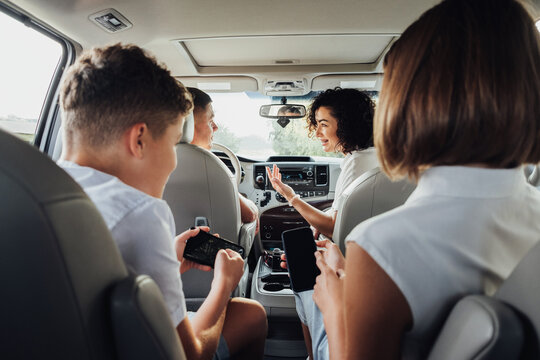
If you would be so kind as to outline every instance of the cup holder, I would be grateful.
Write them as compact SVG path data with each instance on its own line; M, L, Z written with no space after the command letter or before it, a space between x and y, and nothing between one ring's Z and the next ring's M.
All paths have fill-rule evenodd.
M263 287L263 290L271 292L276 292L285 289L285 287L283 283L271 282L273 283L265 283Z

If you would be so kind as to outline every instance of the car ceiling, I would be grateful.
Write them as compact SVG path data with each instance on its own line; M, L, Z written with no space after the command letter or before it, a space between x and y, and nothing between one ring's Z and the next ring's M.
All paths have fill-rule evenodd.
M391 44L419 15L439 1L435 0L335 0L331 1L317 0L137 0L112 1L106 0L18 0L12 3L0 0L18 8L32 18L41 20L48 26L70 38L84 48L118 42L134 43L150 51L178 77L227 76L233 80L238 76L247 76L256 79L258 91L262 91L267 80L303 79L309 88L314 77L322 75L345 74L357 75L382 73L382 58ZM115 9L134 25L131 29L112 34L107 32L88 19L90 15L109 8Z

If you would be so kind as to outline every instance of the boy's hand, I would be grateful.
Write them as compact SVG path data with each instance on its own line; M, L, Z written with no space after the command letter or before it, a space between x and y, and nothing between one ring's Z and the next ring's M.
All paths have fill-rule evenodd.
M217 254L214 266L214 277L212 285L223 286L228 293L231 293L237 286L244 272L244 262L239 253L229 249L222 249Z
M281 174L276 164L274 164L272 170L268 167L266 167L266 171L269 179L274 189L284 197L289 202L295 195L294 190L289 186L285 184L281 181Z
M179 235L175 239L175 247L177 255L177 259L181 262L180 273L182 274L189 270L193 268L204 271L210 271L211 267L204 265L198 264L190 260L183 258L183 254L186 246L186 241L190 238L196 236L200 231L204 231L209 232L209 227L203 226L185 231Z

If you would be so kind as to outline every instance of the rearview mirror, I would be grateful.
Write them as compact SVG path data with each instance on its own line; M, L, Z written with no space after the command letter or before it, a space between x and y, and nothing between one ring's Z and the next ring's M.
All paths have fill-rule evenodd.
M271 104L267 105L261 105L259 115L262 117L275 119L284 118L303 118L306 114L306 109L304 105L292 104Z

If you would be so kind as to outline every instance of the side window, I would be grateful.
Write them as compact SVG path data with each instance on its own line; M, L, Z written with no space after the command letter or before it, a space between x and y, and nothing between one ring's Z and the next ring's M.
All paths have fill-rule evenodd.
M12 133L29 142L33 141L37 128L37 123L50 85L62 55L63 49L60 43L32 28L26 26L15 19L0 11L0 47L2 51L0 58L0 128Z

